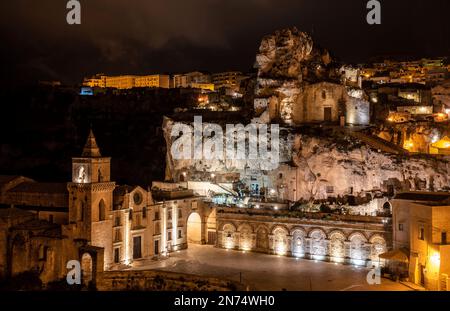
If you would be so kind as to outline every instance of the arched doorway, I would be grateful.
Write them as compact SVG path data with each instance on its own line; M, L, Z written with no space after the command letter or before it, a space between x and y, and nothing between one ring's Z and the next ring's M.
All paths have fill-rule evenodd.
M188 243L201 244L202 240L201 228L202 224L200 215L198 213L194 212L193 211L188 218L187 223L187 241Z
M87 287L92 280L93 278L93 261L91 255L88 253L84 253L82 256L81 260L82 280L83 285Z
M267 251L269 247L268 229L264 227L259 227L256 234L256 248L261 251Z

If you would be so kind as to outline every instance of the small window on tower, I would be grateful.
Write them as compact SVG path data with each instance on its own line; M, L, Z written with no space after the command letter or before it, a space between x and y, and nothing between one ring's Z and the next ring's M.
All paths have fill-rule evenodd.
M105 209L106 209L104 200L102 199L101 198L99 205L99 221L104 221L105 219Z
M425 227L421 226L419 228L419 240L423 240L425 239L424 232L424 228Z
M44 261L48 260L47 259L47 255L48 247L43 245L41 245L39 249L39 260Z

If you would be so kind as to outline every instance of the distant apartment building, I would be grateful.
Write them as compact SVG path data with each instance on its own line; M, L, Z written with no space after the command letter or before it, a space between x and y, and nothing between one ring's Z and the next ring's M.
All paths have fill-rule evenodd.
M150 87L169 88L170 86L170 79L169 75L162 75L159 74L155 75L135 76L135 87Z
M224 72L216 73L212 74L212 82L215 86L216 89L224 87L229 87L227 88L235 87L239 87L240 82L243 78L243 76L242 72L236 71L230 71L228 72Z
M191 83L190 86L192 88L200 89L205 90L214 91L214 84L210 83Z
M443 67L445 58L441 57L433 59L423 58L420 62L422 67L426 68L433 67L431 68Z
M145 75L141 76L135 75L129 75L109 76L101 74L98 74L93 77L89 78L85 78L83 84L84 86L106 88L126 89L130 89L136 87L151 87L170 88L170 80L168 75L162 75L158 74L152 75Z
M187 75L183 74L176 74L174 75L173 76L173 84L174 88L187 88L188 86L188 79Z
M128 75L122 75L120 76L106 76L105 80L106 82L105 84L107 88L128 89L135 87L135 80L136 76Z
M90 78L85 78L83 82L83 86L92 87L92 88L95 87L105 88L106 86L106 75L102 74L97 74Z
M444 81L448 76L448 69L445 63L446 58L440 57L442 58L428 59L424 58L420 60L399 62L387 60L383 62L373 64L371 68L363 68L362 73L363 79L377 84L390 83L409 83L434 84Z
M175 74L173 77L173 88L194 88L214 91L214 84L211 83L211 75L203 72L195 71L196 72L191 72L183 74Z

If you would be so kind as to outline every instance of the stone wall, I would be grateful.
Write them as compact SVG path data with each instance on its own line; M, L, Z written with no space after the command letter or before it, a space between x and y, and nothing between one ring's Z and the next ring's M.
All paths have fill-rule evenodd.
M378 264L378 255L392 248L392 236L390 222L390 218L363 216L346 216L318 213L273 212L225 208L217 211L218 228L218 247L248 251L257 251L272 254L360 265Z
M137 290L148 291L153 290L176 291L218 291L243 290L243 286L235 282L213 278L203 277L186 274L153 270L138 271L109 271L98 274L96 285L98 290L102 291L121 290Z

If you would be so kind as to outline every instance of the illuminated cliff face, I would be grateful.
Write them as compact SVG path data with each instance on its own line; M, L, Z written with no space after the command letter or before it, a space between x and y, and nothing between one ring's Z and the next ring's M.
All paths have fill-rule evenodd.
M327 51L322 51L313 47L311 36L294 28L281 30L263 38L256 59L256 68L258 68L258 74L255 92L254 108L256 116L254 122L266 123L275 120L287 125L295 125L313 122L340 122L342 118L347 124L367 125L369 121L369 104L362 90L350 88L340 84L342 79L337 68L333 68L332 60Z
M271 170L250 169L246 161L236 160L232 162L213 160L177 160L172 158L170 153L167 154L166 179L175 181L186 180L208 181L219 182L222 176L234 176L229 182L241 181L251 189L256 183L259 189L266 188L269 195L280 199L292 201L305 200L325 200L329 197L363 194L372 191L387 191L391 187L397 190L444 190L449 188L450 167L446 162L433 159L406 158L382 152L371 148L362 142L352 137L344 135L335 135L318 131L316 133L284 132L280 137L280 164L277 169ZM167 119L164 126L167 149L171 149L173 139L169 134L173 122Z

